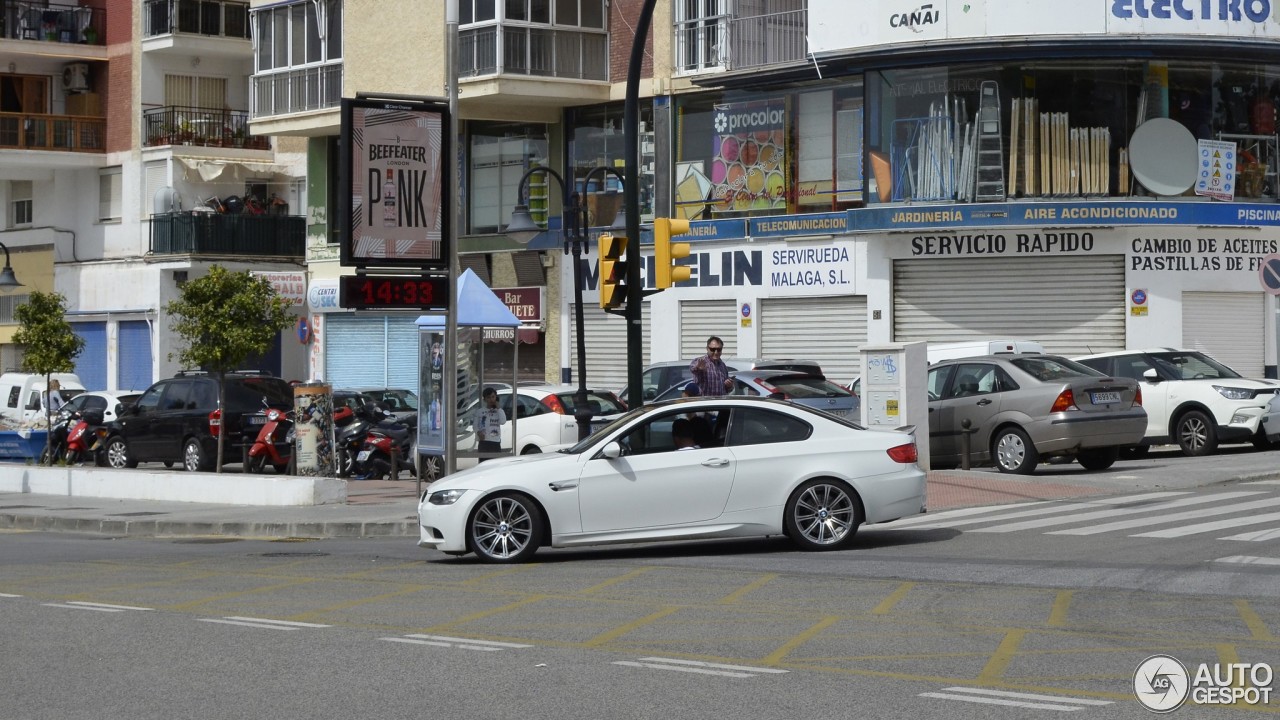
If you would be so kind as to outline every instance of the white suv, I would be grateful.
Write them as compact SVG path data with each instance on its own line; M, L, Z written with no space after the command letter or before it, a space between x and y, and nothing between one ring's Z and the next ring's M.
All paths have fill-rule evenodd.
M1143 445L1124 454L1129 457L1141 457L1151 445L1176 442L1187 456L1200 456L1214 453L1219 443L1252 442L1259 447L1270 446L1260 422L1270 401L1280 388L1275 381L1244 378L1234 371L1200 352L1167 348L1123 351L1074 358L1079 362L1111 376L1136 379L1141 383L1142 404L1148 415L1148 426Z

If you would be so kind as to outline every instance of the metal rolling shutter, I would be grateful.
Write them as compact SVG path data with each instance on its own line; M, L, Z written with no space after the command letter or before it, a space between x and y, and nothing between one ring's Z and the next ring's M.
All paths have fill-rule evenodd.
M1260 378L1264 376L1265 352L1264 341L1265 295L1260 292L1183 292L1182 297L1183 318L1182 347L1203 352L1247 377Z
M693 300L681 302L679 319L681 359L692 359L706 354L707 340L713 335L722 338L724 345L723 357L737 357L737 331L738 313L736 300L724 300Z
M970 258L935 260L898 260L894 262L894 341L946 342L979 339L1027 339L1041 342L1049 353L1073 356L1125 349L1125 290L1123 255L1081 255L1056 257Z
M323 338L325 345L325 380L335 388L341 389L368 386L378 387L382 385L385 375L384 367L386 341L384 316L330 313L325 317Z
M847 383L860 373L860 348L867 343L867 301L865 296L831 296L833 297L772 298L762 299L758 321L761 338L761 355L769 359L807 359L819 362L826 376L839 384Z
M387 354L385 387L403 388L417 391L418 381L418 330L415 317L401 316L387 316L388 338L386 344Z
M120 321L118 332L117 390L146 390L153 382L153 363L150 324L146 321Z
M82 351L75 359L74 371L86 390L107 390L107 335L105 322L71 323L73 331L85 341Z
M619 390L627 385L627 360L626 321L622 316L607 313L597 306L584 305L584 334L586 338L586 379L589 387L610 390ZM561 364L571 368L575 383L578 370L575 314L572 309L565 319L570 333L570 355ZM642 306L642 341L645 365L650 362L651 305L645 301Z

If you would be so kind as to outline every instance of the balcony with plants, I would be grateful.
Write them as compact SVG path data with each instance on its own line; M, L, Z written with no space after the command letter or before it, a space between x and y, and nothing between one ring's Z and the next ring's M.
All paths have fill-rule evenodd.
M104 8L85 5L48 3L13 0L0 0L0 38L66 45L105 45L106 13Z
M251 202L235 213L229 212L225 206L222 212L175 212L152 215L150 219L150 251L152 255L186 255L301 259L305 256L306 238L306 217L279 213L283 206Z
M269 150L271 146L269 137L249 133L249 112L241 110L222 110L183 106L163 106L143 110L144 144L149 147L172 145L181 145Z

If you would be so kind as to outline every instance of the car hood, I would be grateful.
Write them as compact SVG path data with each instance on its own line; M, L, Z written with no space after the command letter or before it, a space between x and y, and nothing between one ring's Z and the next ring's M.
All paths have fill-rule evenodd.
M1268 389L1273 390L1277 388L1280 384L1272 380L1267 380L1247 378L1196 378L1192 379L1185 379L1179 382L1193 382L1255 390Z
M431 483L429 492L452 489L484 489L501 485L521 485L523 479L536 463L557 463L576 464L578 456L553 452L549 453L537 453L489 460L477 465L450 475L441 480Z

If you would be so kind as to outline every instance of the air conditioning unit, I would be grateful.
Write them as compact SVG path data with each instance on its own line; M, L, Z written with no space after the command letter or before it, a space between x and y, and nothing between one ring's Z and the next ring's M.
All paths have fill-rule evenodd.
M72 63L65 66L62 77L62 86L64 91L71 93L84 92L88 90L89 84L89 67L87 63Z

